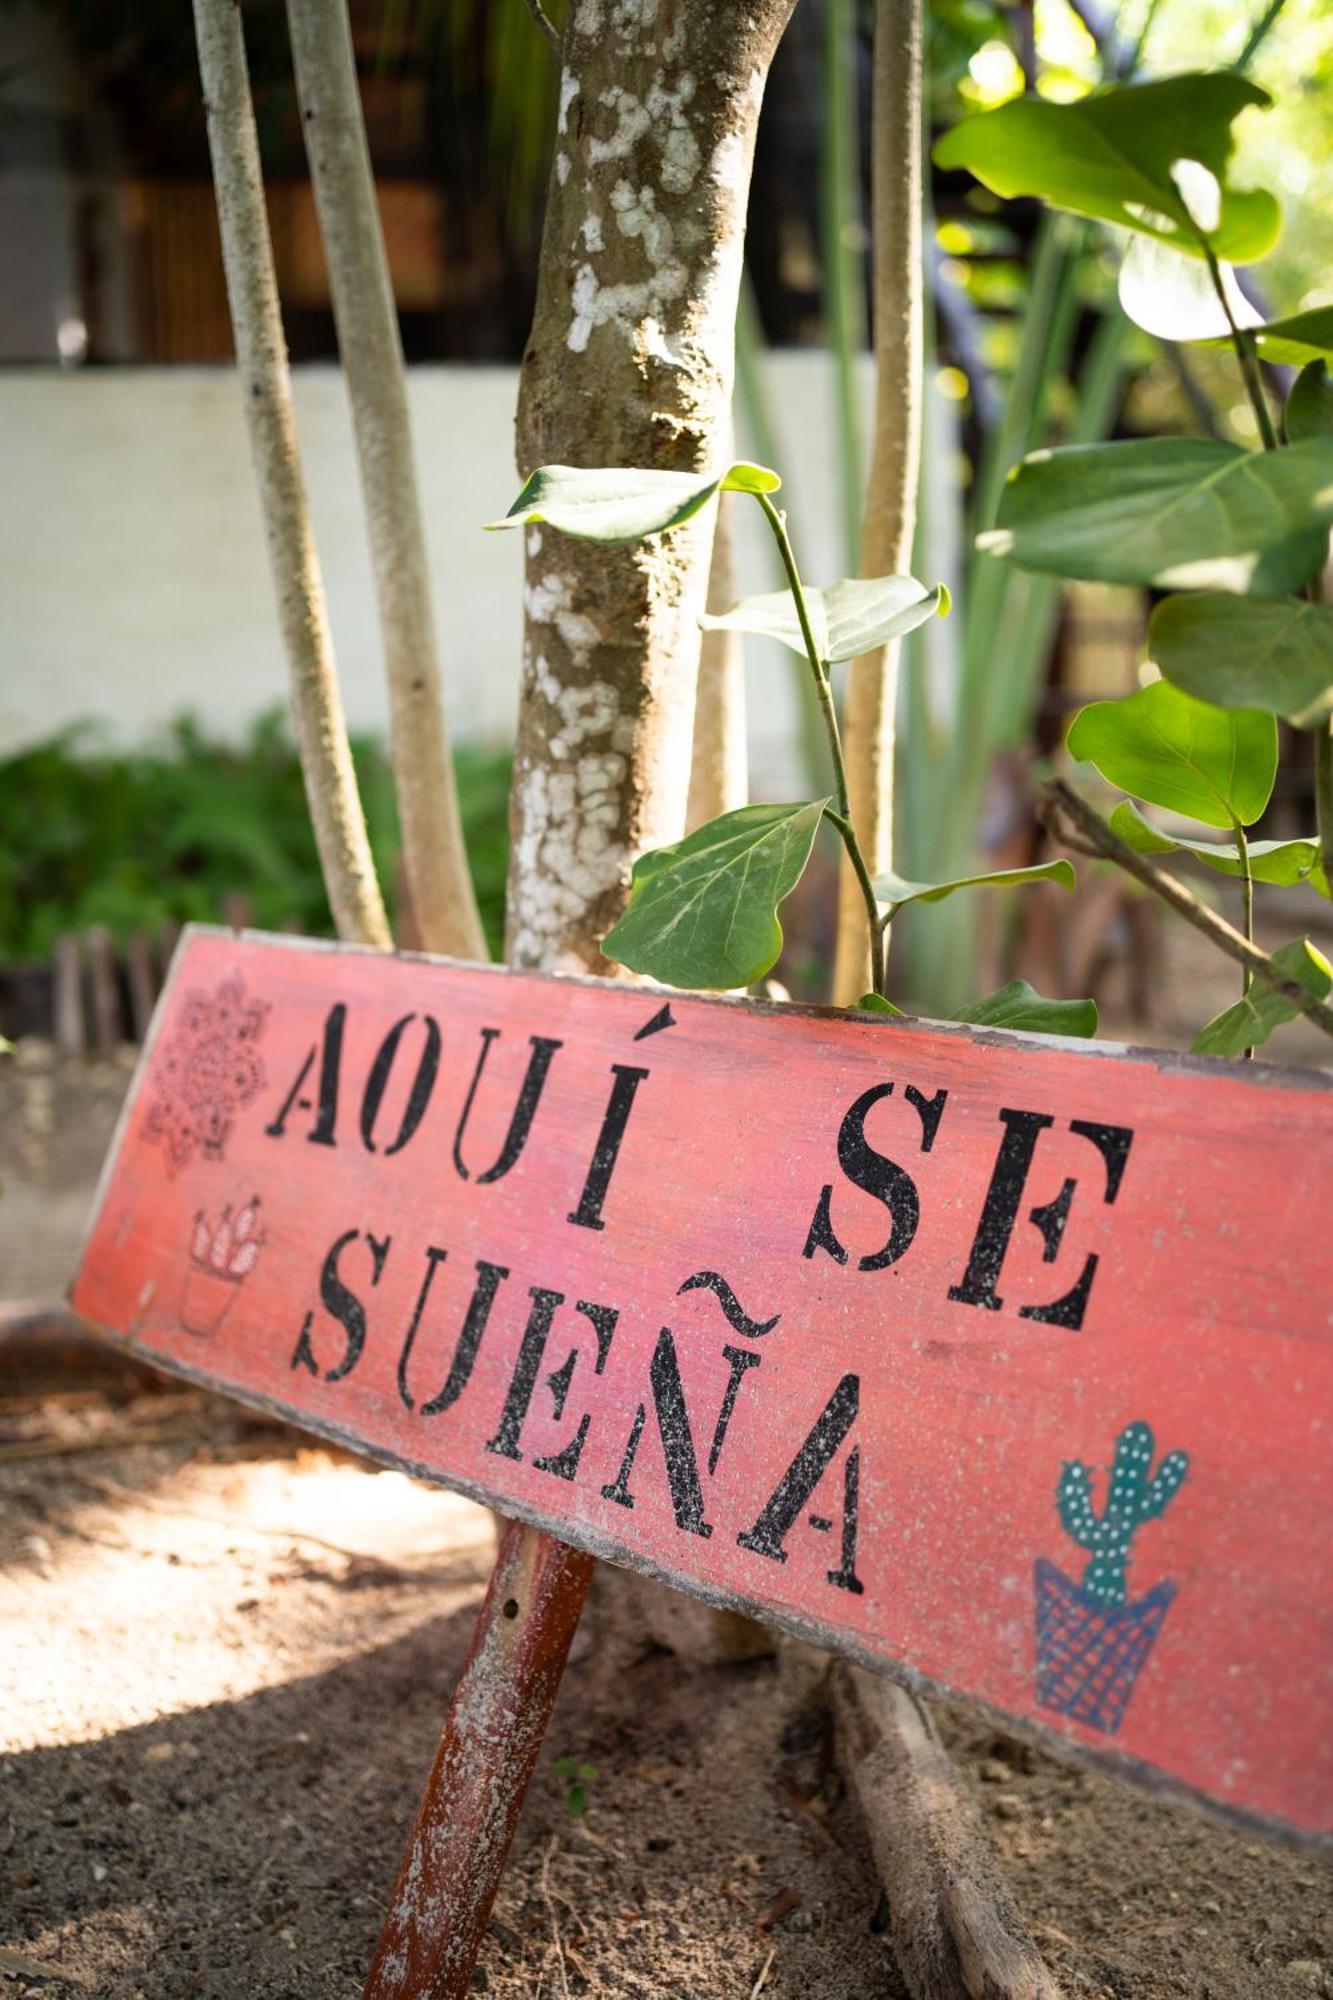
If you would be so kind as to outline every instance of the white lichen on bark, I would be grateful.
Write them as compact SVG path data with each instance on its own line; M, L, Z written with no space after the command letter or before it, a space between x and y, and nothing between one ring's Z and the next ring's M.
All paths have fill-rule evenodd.
M290 679L292 711L304 781L327 893L340 938L388 949L392 941L369 847L348 741L321 576L302 475L239 8L233 0L194 0L194 16L230 310L252 454Z
M725 457L749 168L764 79L793 0L764 0L743 10L713 8L700 0L578 0L566 29L556 157L549 191L536 312L522 377L518 432L520 471L551 462L704 471ZM633 858L683 832L711 522L704 518L637 548L580 542L547 530L527 555L524 681L512 808L509 957L522 966L607 971L597 943L621 911Z
M398 323L359 95L351 31L344 0L288 0L288 17L304 137L328 267L338 339L351 407L376 588L390 705L392 756L405 866L417 936L425 950L474 960L488 955L467 863L444 709L431 591Z

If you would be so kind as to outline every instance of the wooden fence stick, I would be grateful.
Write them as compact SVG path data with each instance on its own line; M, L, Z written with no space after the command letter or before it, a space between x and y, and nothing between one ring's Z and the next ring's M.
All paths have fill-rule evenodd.
M535 1529L508 1522L503 1532L494 1572L455 1694L364 1993L364 2000L464 2000L529 1781L542 1744L593 1570L592 1558Z

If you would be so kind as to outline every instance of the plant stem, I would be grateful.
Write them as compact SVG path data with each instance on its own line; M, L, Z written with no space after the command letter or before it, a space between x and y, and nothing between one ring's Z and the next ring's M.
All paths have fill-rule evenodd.
M1244 72L1285 5L1285 0L1270 0L1270 3L1253 27L1239 55L1230 67L1236 73Z
M1053 780L1045 786L1043 819L1060 840L1077 851L1111 861L1138 880L1223 951L1333 1037L1333 1007L1284 975L1271 957L1195 897L1181 882L1122 841L1103 817L1062 780Z
M870 872L851 819L846 770L837 715L827 670L814 636L803 586L783 515L766 493L755 495L770 524L793 598L825 730L834 772L837 811L825 807L826 815L842 837L866 910L870 939L870 951L873 991L882 995L885 976L883 940L885 926L881 921Z
M1333 716L1317 726L1315 734L1315 799L1320 858L1326 878L1333 885Z
M1207 238L1201 234L1200 240L1212 283L1226 319L1232 344L1238 359L1246 391L1255 415L1264 449L1277 449L1278 440L1264 390L1256 352L1252 338L1235 320L1217 258Z
M1240 865L1243 929L1245 940L1254 946L1254 885L1248 841L1244 828L1237 819L1233 823ZM1242 997L1248 996L1253 982L1253 972L1246 965L1242 975ZM1243 1059L1250 1060L1254 1058L1254 1048L1248 1045L1243 1052Z
M826 806L825 816L841 835L851 865L865 902L870 934L870 955L872 986L875 993L885 998L884 940L890 912L881 916L864 856L850 819Z

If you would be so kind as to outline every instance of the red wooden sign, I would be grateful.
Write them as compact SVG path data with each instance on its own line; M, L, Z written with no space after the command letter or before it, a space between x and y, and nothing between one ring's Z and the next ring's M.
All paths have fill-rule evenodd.
M198 930L179 952L105 1180L72 1302L156 1361L547 1528L577 1546L979 1704L1063 1747L1306 1837L1333 1833L1333 1472L1333 1151L1327 1078L1019 1038L539 977Z

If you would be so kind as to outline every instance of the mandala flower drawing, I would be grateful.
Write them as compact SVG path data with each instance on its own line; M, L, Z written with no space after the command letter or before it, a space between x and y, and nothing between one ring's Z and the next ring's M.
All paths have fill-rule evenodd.
M208 1159L222 1160L236 1114L253 1100L265 1082L265 1068L257 1047L268 1012L268 1003L250 998L238 973L222 981L214 993L194 992L188 994L179 1020L154 1055L152 1070L153 1096L145 1126L146 1139L163 1147L169 1173L174 1173L197 1154Z

